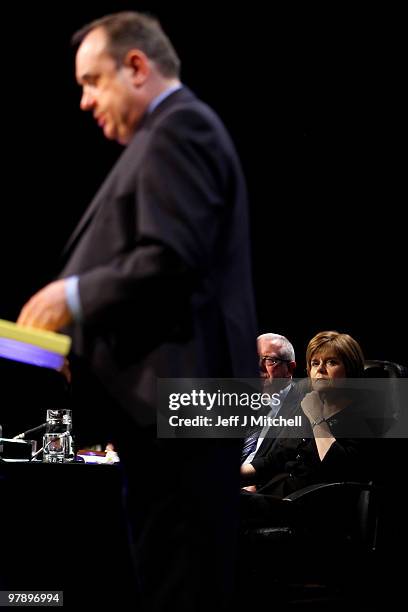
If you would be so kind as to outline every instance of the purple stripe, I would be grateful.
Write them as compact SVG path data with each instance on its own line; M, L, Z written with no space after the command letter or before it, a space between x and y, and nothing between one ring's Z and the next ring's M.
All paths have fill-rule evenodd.
M60 369L63 365L64 361L64 357L61 355L27 343L11 339L0 338L0 357L16 361L33 365L55 369Z

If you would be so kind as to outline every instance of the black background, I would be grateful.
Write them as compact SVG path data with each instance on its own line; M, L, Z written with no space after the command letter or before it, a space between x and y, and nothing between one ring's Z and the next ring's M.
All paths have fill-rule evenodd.
M406 305L403 296L406 269L405 180L406 141L405 94L406 69L403 51L402 10L332 5L328 8L311 3L282 3L283 7L254 2L243 6L219 1L201 3L161 2L127 3L123 2L59 3L49 9L42 5L27 9L9 4L3 17L3 29L9 36L2 43L2 132L1 283L0 318L14 320L27 298L51 279L58 268L58 255L86 206L120 151L120 146L106 141L91 117L79 110L80 91L74 81L73 54L69 42L72 32L85 23L108 12L125 9L149 10L158 16L182 59L182 80L222 116L236 143L247 177L250 197L254 276L260 334L269 330L289 336L298 354L298 376L303 375L305 345L316 332L329 328L350 333L360 341L367 358L387 359L407 364L404 334ZM6 413L23 402L34 403L26 378L29 368L0 361L3 392L11 391L12 399L3 404L3 425L10 418ZM33 424L43 421L32 413Z

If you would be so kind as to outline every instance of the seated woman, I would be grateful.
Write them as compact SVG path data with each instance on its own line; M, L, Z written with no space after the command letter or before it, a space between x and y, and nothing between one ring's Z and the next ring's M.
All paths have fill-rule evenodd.
M347 334L331 331L319 333L309 342L306 353L307 370L311 389L304 397L300 405L305 426L302 438L280 438L268 455L254 459L252 463L241 465L242 484L255 484L241 494L243 521L251 523L261 523L272 519L288 521L288 513L293 511L292 504L280 501L287 495L310 484L350 480L370 480L373 445L372 436L356 401L356 392L337 379L363 377L364 361L362 351L357 341Z

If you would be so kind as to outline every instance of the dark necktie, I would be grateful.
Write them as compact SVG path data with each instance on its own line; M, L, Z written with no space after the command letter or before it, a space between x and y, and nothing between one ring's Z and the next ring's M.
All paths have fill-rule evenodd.
M244 444L241 456L241 462L245 461L245 460L256 448L257 442L261 431L262 430L258 429L251 432L244 440Z

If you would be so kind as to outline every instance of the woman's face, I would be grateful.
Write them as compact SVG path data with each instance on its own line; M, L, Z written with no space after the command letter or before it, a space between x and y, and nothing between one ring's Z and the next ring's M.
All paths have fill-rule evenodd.
M329 350L318 352L318 351L311 357L310 364L309 375L312 382L312 386L314 390L322 390L325 388L332 386L332 379L346 378L346 370L343 360L337 355L335 351Z

